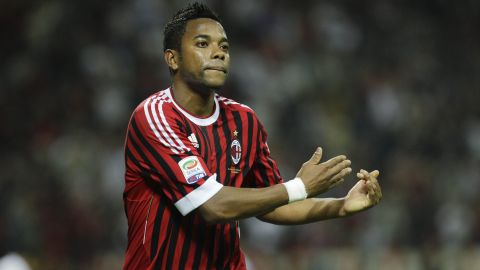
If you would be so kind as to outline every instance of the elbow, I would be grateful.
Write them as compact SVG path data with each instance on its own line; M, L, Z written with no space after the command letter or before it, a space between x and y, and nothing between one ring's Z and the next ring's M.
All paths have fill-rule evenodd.
M209 224L215 224L226 223L236 219L233 215L224 209L210 205L206 204L205 204L201 206L200 206L198 210L203 219Z
M202 218L204 219L206 223L210 225L217 224L225 223L226 221L226 219L220 215L216 214L206 214L208 215L202 214Z

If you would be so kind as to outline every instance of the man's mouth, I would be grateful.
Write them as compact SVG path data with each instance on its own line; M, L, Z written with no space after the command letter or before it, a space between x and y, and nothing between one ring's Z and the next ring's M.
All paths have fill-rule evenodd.
M204 69L206 70L210 70L219 71L224 73L228 73L227 72L226 68L218 66L214 66L212 67L208 67Z

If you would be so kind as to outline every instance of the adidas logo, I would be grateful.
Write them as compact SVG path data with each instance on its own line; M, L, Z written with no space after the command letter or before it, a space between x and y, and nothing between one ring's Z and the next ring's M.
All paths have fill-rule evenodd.
M195 148L199 148L199 144L197 139L195 135L195 134L192 133L189 137L188 135L188 138L192 144Z

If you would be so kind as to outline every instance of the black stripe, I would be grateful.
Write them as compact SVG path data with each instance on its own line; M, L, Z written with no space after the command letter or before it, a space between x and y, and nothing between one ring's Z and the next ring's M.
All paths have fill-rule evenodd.
M200 222L199 221L197 234L198 238L196 242L196 249L194 257L193 269L199 269L200 264L201 260L201 257L205 242L205 236L206 226L204 222ZM211 254L214 251L210 251Z
M189 133L192 133L193 128L189 121L188 121L184 118L183 117L181 118L185 121L183 122L182 122L177 119L176 121L179 126L181 125L184 126L184 133L188 135L187 136L191 134Z
M248 131L247 129L248 135L248 141L245 154L246 156L245 168L243 172L243 176L244 178L249 171L249 169L248 167L250 163L250 159L252 158L251 152L253 151L252 147L253 131L253 122L252 115L253 114L249 113L247 115L247 121Z
M157 258L156 262L155 260L155 265L154 269L161 269L162 263L165 256L165 252L166 244L169 241L165 241L162 245L158 253L159 255ZM167 235L170 237L171 232L173 224L173 219L171 218L170 217L169 221L166 234ZM155 254L156 256L156 252L151 254ZM168 240L168 238L164 239L167 240ZM153 244L152 247L153 249Z
M264 153L267 158L268 163L270 166L270 170L271 170L274 177L275 183L279 183L280 180L276 173L275 166L273 164L272 158L270 157L270 153L265 148Z
M230 175L231 171L228 169L231 167L232 163L230 151L231 137L231 135L230 135L232 131L230 130L228 125L228 121L225 110L222 110L220 114L220 115L222 119L222 124L223 132L225 137L226 145L226 149L224 154L226 155L226 160L225 158L226 164L226 168L224 168L226 174L225 177L224 183L228 186L230 182Z
M185 134L189 134L191 131L188 127L184 126L185 122L181 122L180 120L176 119L175 120L175 121L180 130Z
M207 260L207 264L206 262L207 268L205 269L223 269L218 267L219 260L220 256L220 254L214 258L214 250L212 250L208 255ZM210 235L210 241L212 249L216 248L215 247L215 236L217 232L217 227L221 227L222 229L218 231L223 232L223 228L223 224L216 224L212 226L211 225L209 237ZM220 239L216 242L218 243L223 241L223 233L220 233ZM212 262L213 264L215 259L217 261L216 262L215 266L212 266ZM219 246L218 250L219 254L222 249Z
M222 148L220 144L220 140L217 128L214 128L212 129L213 137L215 152L215 157L217 165L216 167L217 177L217 181L223 184L224 183L221 178L223 177L223 173L225 169L226 168L220 168L220 162L223 155L223 153Z
M216 265L217 269L224 269L223 267L223 263L225 260L225 245L224 247L225 241L224 239L225 235L225 230L226 224L221 224L220 227L218 239L217 243L218 247L217 248L218 252L217 261Z
M192 236L191 231L191 230L186 229L188 230L184 230L184 242L182 248L182 252L180 258L180 262L178 270L179 269L186 269L186 267L185 266L188 259L188 256L187 258L190 249ZM186 218L190 219L185 223L192 224L193 224L193 220L192 216L194 215L191 215Z
M200 156L202 156L202 157L204 161L208 168L209 160L209 145L205 138L205 136L204 132L201 127L195 127L194 132L195 135L198 141L199 147L198 149L197 149ZM210 168L209 169L211 172Z
M160 200L159 202L159 206L155 217L154 226L152 236L151 244L151 248L150 261L152 261L155 257L157 253L158 245L158 243L160 236L161 223L165 208L165 204ZM163 247L165 245L162 245L162 249Z
M265 158L270 168L267 168L265 165L265 169L271 171L273 175L275 184L276 183L278 183L280 179L279 178L276 173L275 168L275 167L273 164L273 160L270 155L270 153L267 147L266 146L263 150L263 155ZM262 132L262 138L263 144L267 145L267 137L266 133Z
M260 145L261 145L263 140L263 136L261 134L261 130L259 129L258 135L257 138L258 142L257 143L256 155L257 153L256 163L257 171L259 172L264 183L264 186L269 186L269 183L268 178L266 173L264 164L263 163L259 158L261 156L261 152ZM260 124L259 127L260 128Z
M175 252L177 244L178 238L179 233L178 233L181 221L178 211L172 211L171 215L170 220L174 222L172 230L170 236L170 241L168 249L167 258L166 269L171 269L173 268L172 264L175 256Z
M210 142L207 129L207 128L202 126L200 127L199 127L201 132L200 133L202 136L205 145L204 149L206 150L205 152L204 159L208 166L209 163L209 160L211 156L212 152L211 154L212 149L210 145ZM211 171L211 168L210 169Z
M139 130L135 120L133 118L132 121L132 126L137 136L145 147L150 153L151 155L155 157L156 161L160 163L161 167L164 169L168 176L170 180L174 182L177 188L182 194L186 195L187 193L184 187L178 182L174 173L163 158L160 155L150 144L144 137L140 130ZM175 198L176 202L177 198Z
M237 235L237 232L236 227L237 223L235 222L231 222L230 225L230 244L231 242L230 251L230 255L229 260L233 259L235 256L235 245L237 241L236 239ZM227 267L228 269L228 266Z

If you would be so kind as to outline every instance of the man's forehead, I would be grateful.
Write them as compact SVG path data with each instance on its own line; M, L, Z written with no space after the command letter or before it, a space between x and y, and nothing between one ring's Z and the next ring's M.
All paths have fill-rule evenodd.
M191 36L192 38L199 35L205 35L215 37L213 36L225 37L226 39L226 34L224 30L222 25L218 22L212 19L208 18L197 18L199 19L188 20L185 30L185 36Z

